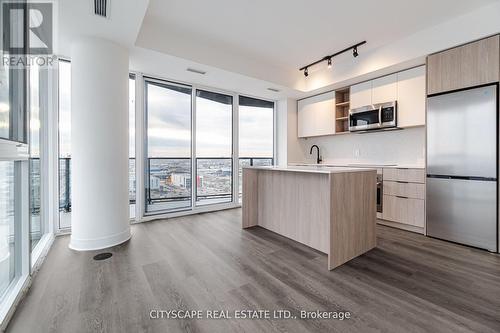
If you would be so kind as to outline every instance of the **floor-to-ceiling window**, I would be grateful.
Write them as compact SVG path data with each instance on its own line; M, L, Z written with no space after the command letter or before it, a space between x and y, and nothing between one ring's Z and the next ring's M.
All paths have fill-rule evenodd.
M29 271L28 267L29 259L29 249L27 229L29 222L28 214L29 210L29 166L28 155L29 151L28 142L28 98L27 94L28 80L27 69L20 67L10 67L3 63L0 67L0 305L1 313L5 315L5 309L10 307L13 302L13 298L21 289L15 283L22 278L26 278ZM4 54L1 49L0 53Z
M146 156L145 163L145 202L146 214L154 214L172 212L179 210L206 210L208 205L223 204L235 204L238 197L238 183L241 196L242 168L247 165L261 166L274 164L275 159L274 102L227 93L217 92L207 88L199 88L165 81L146 78L145 83ZM235 98L238 99L239 112L234 111ZM236 150L233 143L237 134L239 144ZM239 169L239 175L232 175ZM235 154L238 149L238 159ZM237 113L239 118L235 119Z
M23 164L26 168L26 158L16 157L19 146L23 150L28 151L27 142L27 122L26 70L9 68L5 66L0 66L0 304L9 287L19 275L20 247L20 226L22 219L23 197L21 196L23 183L22 178L26 176L22 172Z
M192 88L187 86L145 79L145 105L147 138L145 168L146 173L145 182L145 196L146 212L186 209L191 208L191 120L191 100Z
M71 63L62 59L59 63L58 96L59 112L58 116L59 124L59 212L59 229L66 229L71 227Z
M228 202L232 202L232 129L233 97L228 95L202 90L196 90L196 106L195 110L196 118L196 128L195 132L196 140L196 204L199 205Z
M15 277L16 273L16 266L15 262L18 254L16 250L16 225L16 205L19 198L16 198L17 186L15 166L17 162L13 161L0 161L0 300Z
M260 166L273 165L274 161L274 102L243 96L239 96L239 191L240 198L241 200L242 184L242 167L247 166Z
M135 76L130 74L129 79L129 191L130 213L130 218L135 218L136 187L135 159L135 87Z
M135 149L137 139L144 148L144 187L140 192L145 204L145 214L152 214L182 210L189 210L195 207L233 202L233 184L237 181L241 195L241 168L246 165L270 165L274 163L274 102L231 94L216 92L206 89L195 89L187 85L149 78L139 80L144 96L145 139L135 137L135 99L136 83L135 76L131 73L129 81L129 185L130 217L135 219L135 204L138 191L136 187L136 171ZM59 228L63 229L71 227L71 63L62 60L59 64L59 203L60 211ZM233 130L234 98L238 98L239 110L238 134L239 142L239 178L233 179L233 159L234 155L233 138L235 134Z
M30 251L34 249L44 233L42 219L42 204L41 177L42 179L40 154L41 146L41 112L42 110L40 90L42 86L40 83L41 77L40 69L36 64L30 67L29 74L29 142L30 156L29 163L30 185Z

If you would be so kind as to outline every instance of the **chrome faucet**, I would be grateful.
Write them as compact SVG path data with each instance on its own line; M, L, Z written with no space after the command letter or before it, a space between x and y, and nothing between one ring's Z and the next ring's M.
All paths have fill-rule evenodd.
M316 163L319 164L322 162L322 159L320 155L320 148L316 145L312 145L310 149L310 154L314 153L313 152L313 148L316 147L317 149L317 154Z

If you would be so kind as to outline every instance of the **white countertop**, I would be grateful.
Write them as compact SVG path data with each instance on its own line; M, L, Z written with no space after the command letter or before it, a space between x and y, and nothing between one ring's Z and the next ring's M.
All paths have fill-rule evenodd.
M360 168L344 166L340 167L336 166L320 165L290 165L288 166L246 166L243 168L249 169L253 169L275 171L287 171L294 172L315 173L330 174L334 173L357 172L372 170L376 172L376 168Z
M327 167L337 167L360 168L398 168L419 169L425 169L425 166L418 164L381 164L359 163L330 163L321 163L320 166ZM300 167L318 167L318 164L302 163L290 163L289 166Z

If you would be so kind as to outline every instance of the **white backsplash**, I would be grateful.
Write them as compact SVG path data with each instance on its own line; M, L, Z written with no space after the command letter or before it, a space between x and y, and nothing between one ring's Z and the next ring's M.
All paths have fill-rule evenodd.
M417 127L400 130L359 134L351 134L302 139L298 140L303 152L303 161L289 161L290 163L295 162L304 163L315 163L316 151L313 151L313 156L309 154L310 147L315 144L320 147L323 163L342 164L358 163L363 164L389 164L425 166L425 127Z

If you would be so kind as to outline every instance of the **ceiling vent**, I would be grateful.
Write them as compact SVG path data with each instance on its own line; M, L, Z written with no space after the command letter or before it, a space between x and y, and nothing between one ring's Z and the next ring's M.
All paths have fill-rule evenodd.
M100 17L107 18L109 18L109 7L110 0L92 0L93 4L94 14Z
M187 71L198 74L203 75L207 74L206 73L206 71L195 69L191 68L187 68Z

